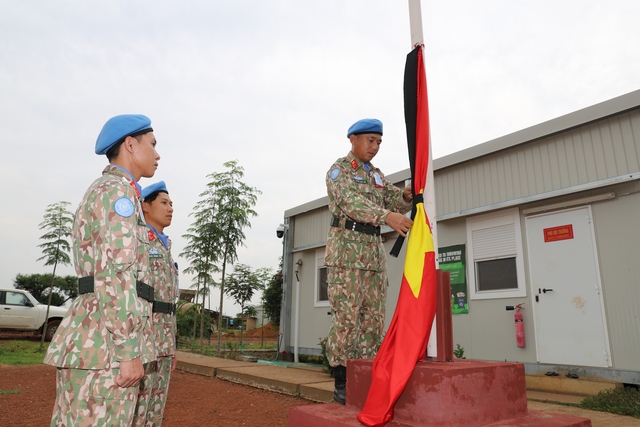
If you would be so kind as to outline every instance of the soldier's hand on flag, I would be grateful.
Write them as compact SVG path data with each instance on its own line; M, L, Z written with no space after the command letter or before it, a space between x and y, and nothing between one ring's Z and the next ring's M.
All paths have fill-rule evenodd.
M137 385L144 375L144 370L143 365L139 357L132 360L120 362L120 374L115 378L115 382L118 386L123 388L135 386Z
M403 197L404 201L408 203L412 201L413 199L412 185L410 184L406 186L403 192Z
M394 212L390 212L385 219L385 223L395 231L399 233L401 236L406 237L406 234L413 225L413 221L409 218L402 214Z

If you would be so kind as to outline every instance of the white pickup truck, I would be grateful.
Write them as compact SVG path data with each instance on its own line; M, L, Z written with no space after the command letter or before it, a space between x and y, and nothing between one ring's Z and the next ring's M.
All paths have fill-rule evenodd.
M39 334L43 333L44 324L47 312L47 305L40 304L28 291L19 289L0 289L0 331L32 331ZM51 306L49 310L49 318L45 335L45 340L50 341L64 315L66 314L67 308L63 307Z

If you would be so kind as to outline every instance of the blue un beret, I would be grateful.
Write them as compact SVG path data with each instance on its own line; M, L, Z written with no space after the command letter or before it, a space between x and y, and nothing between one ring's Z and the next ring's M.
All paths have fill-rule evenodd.
M374 133L382 135L383 133L383 126L381 120L366 118L368 119L362 119L356 122L348 129L347 138L348 138L353 134L357 135L367 133Z
M151 127L151 122L149 118L143 115L136 115L131 114L116 116L108 120L103 127L97 139L95 149L95 154L106 154L109 149L118 143L122 141L128 136L133 136L153 131Z
M152 194L156 192L162 191L167 193L168 195L168 191L164 181L160 181L158 182L150 185L144 188L141 192L141 197L145 198Z

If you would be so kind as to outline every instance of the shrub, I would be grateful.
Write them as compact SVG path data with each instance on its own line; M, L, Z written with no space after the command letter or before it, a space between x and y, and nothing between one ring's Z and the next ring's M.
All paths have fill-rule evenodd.
M466 357L464 357L464 348L462 347L458 344L456 344L456 349L453 350L453 351L455 358L462 359L466 359Z
M629 387L623 387L603 391L594 396L590 396L582 400L578 406L582 408L612 413L622 415L628 415L636 418L640 418L640 392L637 388Z

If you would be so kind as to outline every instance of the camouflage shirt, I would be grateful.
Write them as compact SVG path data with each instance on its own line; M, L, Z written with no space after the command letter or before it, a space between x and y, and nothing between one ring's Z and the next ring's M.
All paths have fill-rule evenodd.
M155 293L155 301L165 302L172 304L176 302L178 294L178 272L177 265L174 261L171 255L171 240L167 240L167 246L166 248L158 236L156 231L149 228L148 233L150 244L149 258L150 262L150 270L151 280L150 284L154 287ZM175 354L176 318L175 314L155 312L152 315L152 327L156 350L158 356L166 356Z
M45 358L45 363L61 367L81 369L108 369L118 367L120 361L128 361L140 357L143 364L155 359L155 351L151 340L150 303L137 296L136 279L149 284L148 267L148 254L149 240L137 190L128 172L114 165L108 165L101 176L87 190L76 212L72 233L73 253L76 272L79 277L94 276L94 292L79 295L73 302L52 340Z
M385 178L382 172L369 163L370 170L368 174L362 163L350 152L347 156L337 160L328 171L326 178L330 214L340 219L340 227L329 227L325 258L325 265L332 267L352 268L379 271L385 269L385 258L381 237L343 228L346 219L375 226L383 225L388 212L405 213L412 209L411 203L406 203L403 198L403 190L395 186Z

